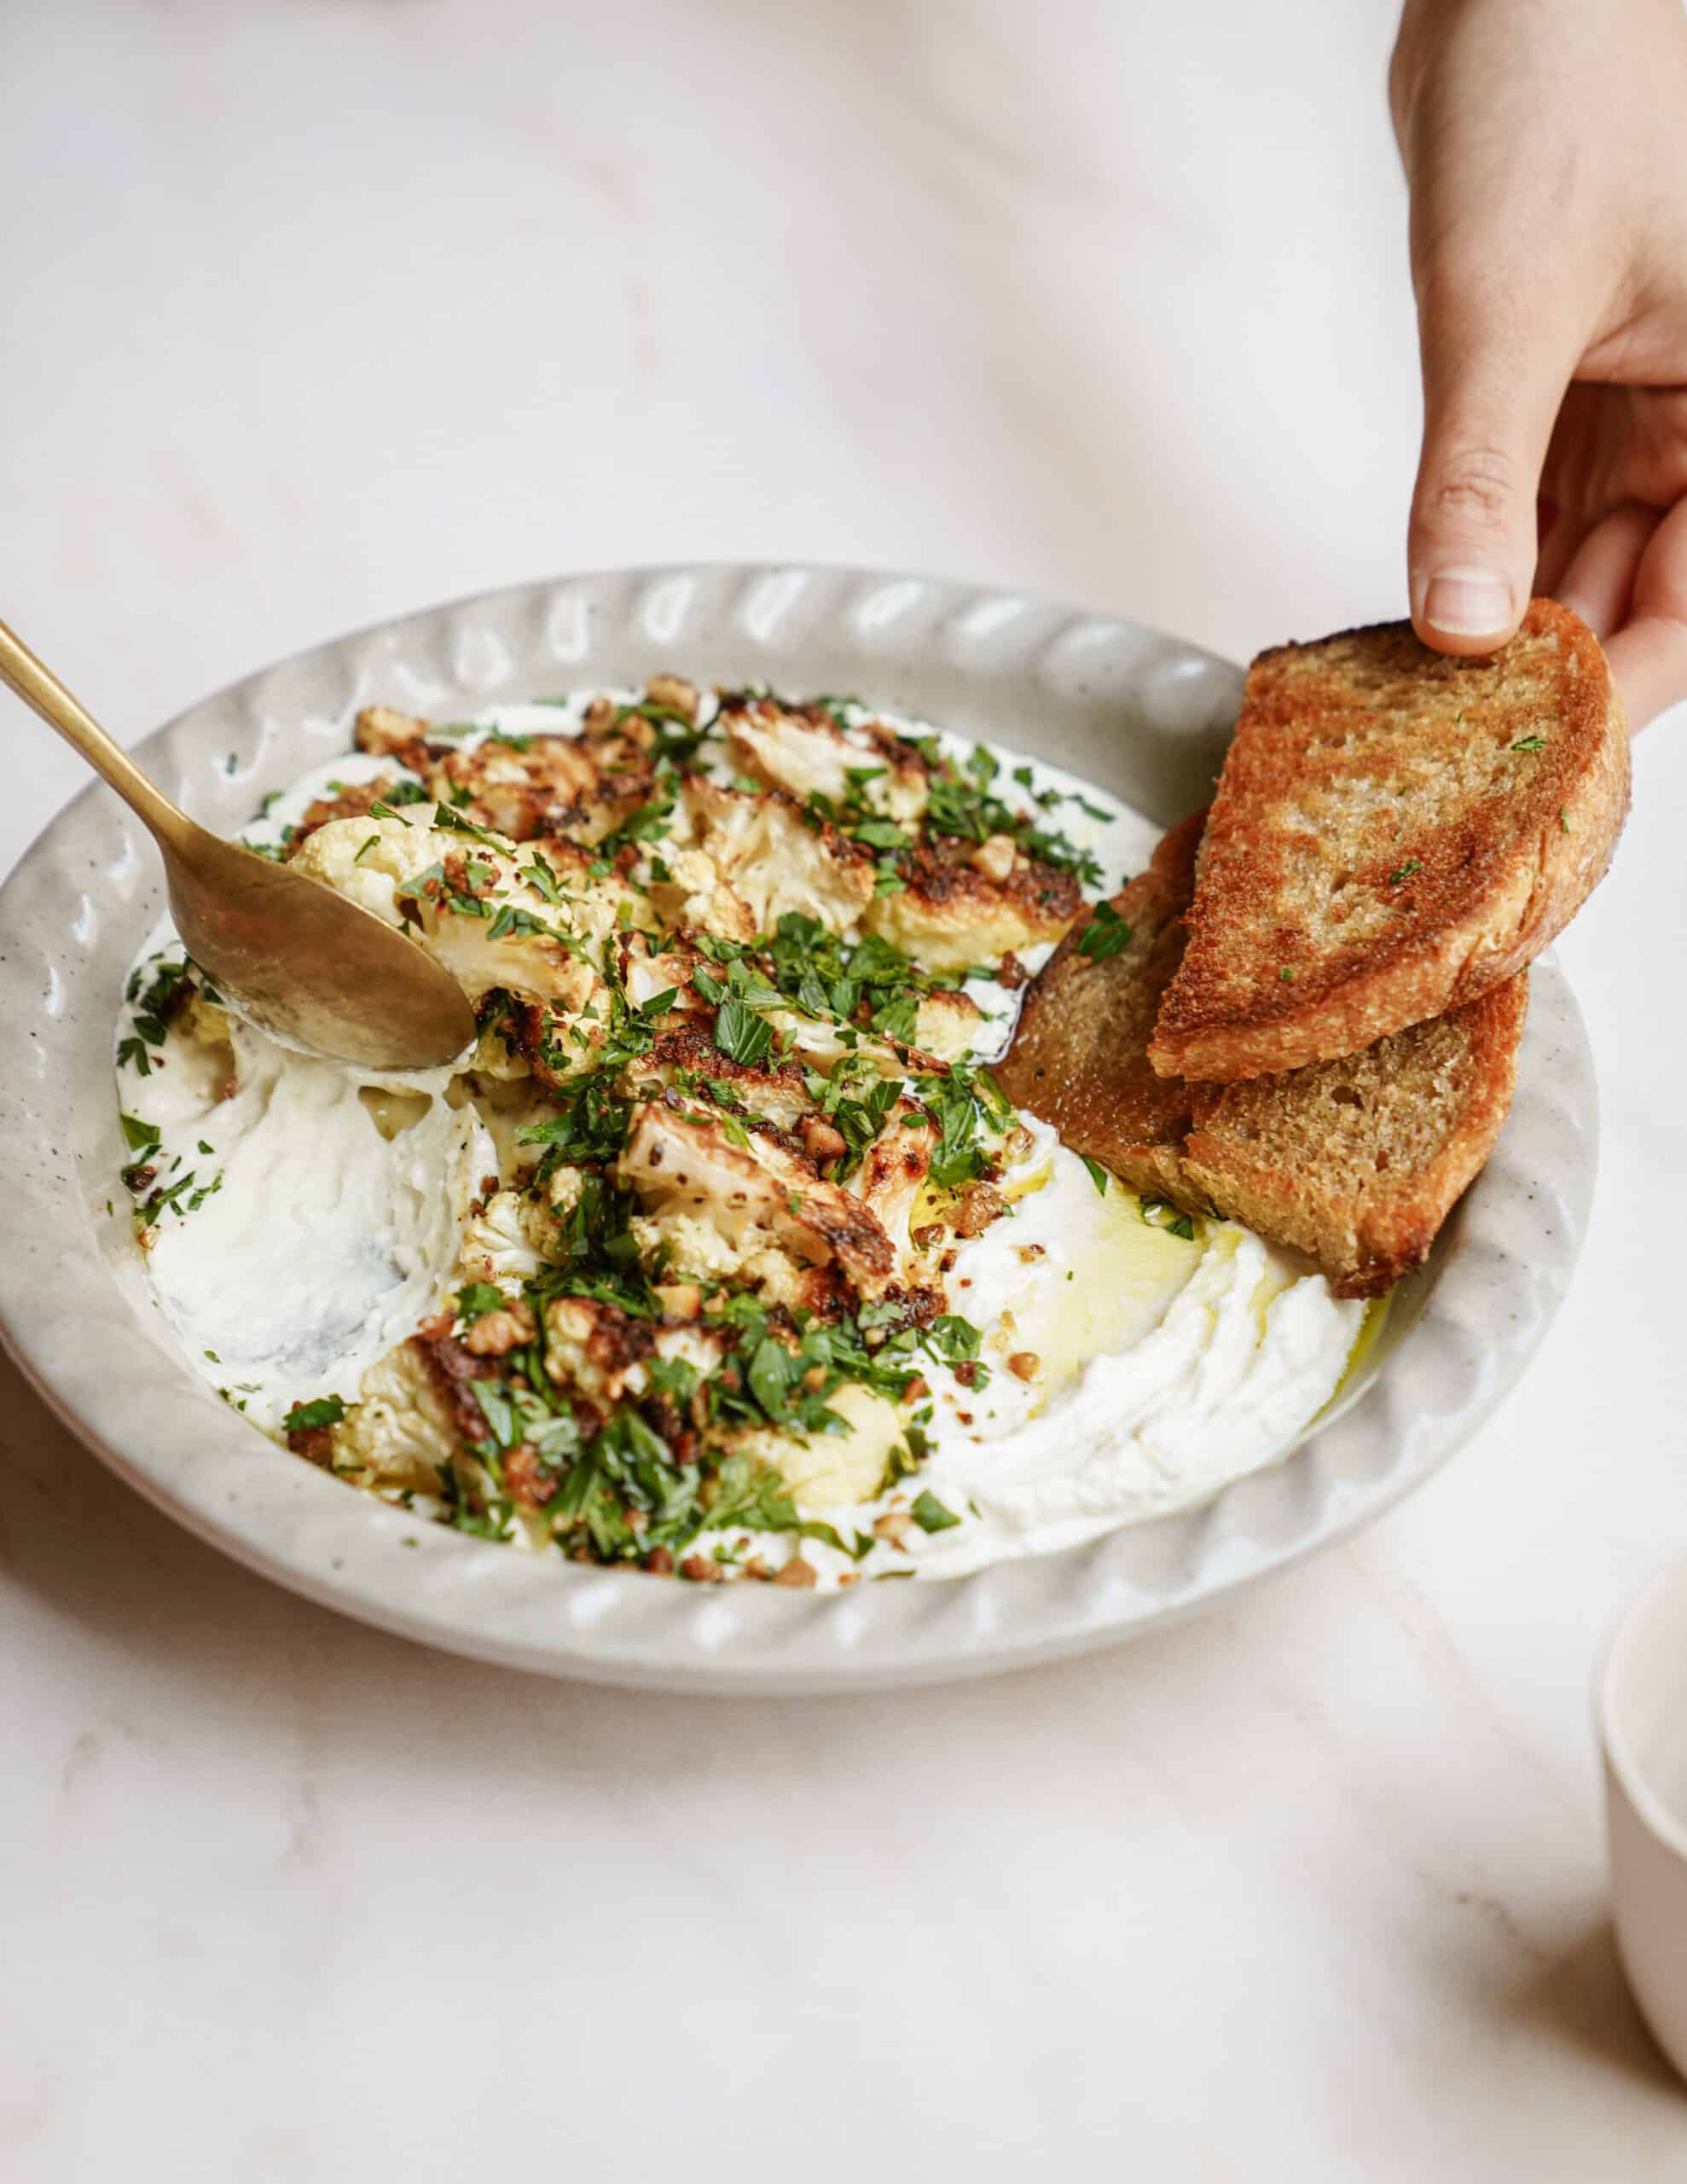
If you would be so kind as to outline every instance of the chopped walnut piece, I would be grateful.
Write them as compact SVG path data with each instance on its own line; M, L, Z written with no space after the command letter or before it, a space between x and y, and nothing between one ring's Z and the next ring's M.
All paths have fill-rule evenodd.
M681 1574L695 1583L718 1583L725 1581L725 1571L719 1563L700 1554L695 1553L686 1557L680 1565Z
M1006 881L1013 869L1016 854L1015 845L1011 837L1000 834L989 837L972 851L970 863L987 878L999 885Z
M537 1332L535 1316L525 1299L515 1299L482 1316L468 1327L462 1338L463 1347L477 1356L499 1356L534 1339Z
M518 1505L527 1509L541 1509L555 1496L559 1482L545 1472L536 1452L530 1443L522 1442L507 1452L503 1460L505 1474L510 1494Z
M1007 1201L993 1184L981 1180L965 1186L957 1195L950 1217L950 1225L956 1234L969 1238L977 1236L1007 1211Z
M946 1233L944 1225L938 1221L913 1228L911 1232L911 1241L921 1251L930 1250L940 1241Z
M320 1468L331 1469L333 1458L333 1437L332 1429L326 1426L297 1428L287 1435L287 1444L290 1451Z
M808 1589L815 1587L818 1582L818 1572L798 1553L791 1556L775 1573L774 1580L774 1584L795 1588Z
M903 1547L914 1521L907 1509L894 1509L884 1513L874 1520L872 1529L874 1537L900 1548Z
M1037 1376L1041 1370L1041 1359L1035 1352L1020 1351L1011 1354L1006 1362L1008 1370L1023 1381L1030 1381Z
M840 1131L820 1117L810 1115L803 1117L798 1127L805 1151L818 1165L841 1157L848 1151L847 1141Z
M670 1550L664 1547L658 1547L648 1551L643 1558L643 1566L646 1571L661 1575L671 1574L675 1567L674 1557Z

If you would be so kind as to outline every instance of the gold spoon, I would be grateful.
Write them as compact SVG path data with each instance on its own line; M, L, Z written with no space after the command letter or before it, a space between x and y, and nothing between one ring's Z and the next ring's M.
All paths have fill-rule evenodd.
M238 1014L283 1044L351 1065L386 1072L438 1066L461 1054L475 1037L473 1011L457 984L408 936L306 874L255 855L193 822L167 799L5 624L0 622L0 679L61 734L125 800L151 832L163 856L171 914L189 955Z

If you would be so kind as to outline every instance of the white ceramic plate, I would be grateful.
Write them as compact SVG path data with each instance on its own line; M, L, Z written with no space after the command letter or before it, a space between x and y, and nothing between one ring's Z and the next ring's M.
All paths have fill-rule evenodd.
M105 788L93 786L44 832L0 895L0 1191L9 1213L0 1264L0 1327L24 1368L72 1426L124 1478L203 1536L298 1592L417 1640L530 1670L671 1689L789 1693L886 1687L974 1675L1058 1657L1180 1618L1369 1522L1447 1459L1516 1381L1565 1292L1587 1213L1595 1165L1596 1100L1586 1034L1563 976L1547 961L1537 966L1516 1101L1496 1153L1452 1221L1425 1275L1402 1288L1368 1373L1295 1453L1192 1511L955 1581L864 1586L843 1595L690 1586L530 1556L415 1520L288 1456L231 1414L178 1355L148 1289L116 1172L124 1158L109 1059L120 985L136 943L162 904L158 858L140 826ZM705 680L848 692L1069 766L1168 825L1208 797L1239 698L1232 665L1133 624L938 581L812 568L719 566L577 576L440 607L315 648L205 701L138 746L139 758L196 817L226 833L249 822L263 796L348 743L355 710L374 700L446 718L501 699L636 682L669 665Z

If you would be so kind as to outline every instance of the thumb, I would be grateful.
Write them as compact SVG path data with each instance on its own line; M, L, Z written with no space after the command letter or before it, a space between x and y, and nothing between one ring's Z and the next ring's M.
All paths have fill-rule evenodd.
M1513 635L1528 602L1537 555L1537 491L1550 434L1575 360L1573 343L1552 336L1526 307L1499 308L1493 298L1426 283L1419 299L1424 404L1423 439L1409 528L1408 566L1413 623L1423 641L1442 652L1471 655L1491 652Z

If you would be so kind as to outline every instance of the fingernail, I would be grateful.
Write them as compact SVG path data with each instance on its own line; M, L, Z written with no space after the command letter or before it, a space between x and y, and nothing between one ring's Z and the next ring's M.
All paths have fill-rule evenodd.
M1510 586L1490 572L1475 566L1457 566L1436 572L1427 580L1420 612L1422 621L1448 636L1498 636L1509 629L1513 619Z

